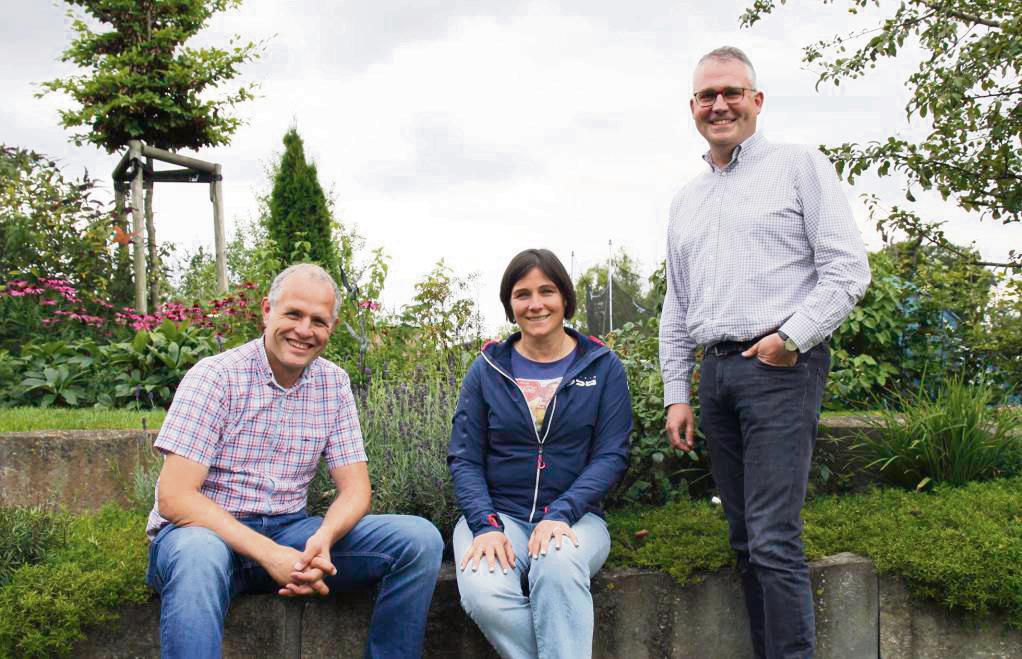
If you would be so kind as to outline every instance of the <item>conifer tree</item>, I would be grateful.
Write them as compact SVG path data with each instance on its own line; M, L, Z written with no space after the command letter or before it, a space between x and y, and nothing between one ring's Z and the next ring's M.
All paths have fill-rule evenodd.
M285 134L283 140L285 148L276 170L269 206L269 215L267 219L267 230L276 245L279 258L283 264L305 261L316 262L337 278L341 273L341 264L335 239L335 224L329 202L319 181L315 164L307 160L302 139L293 126Z

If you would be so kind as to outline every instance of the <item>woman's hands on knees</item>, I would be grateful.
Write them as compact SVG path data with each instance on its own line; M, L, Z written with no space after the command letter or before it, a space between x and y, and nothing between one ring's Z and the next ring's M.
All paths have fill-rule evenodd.
M533 529L528 545L529 555L534 559L546 554L549 542L552 538L556 539L556 548L560 550L565 535L574 543L576 548L580 545L572 528L566 522L551 520L543 520Z
M506 574L515 566L515 557L511 541L502 531L491 531L475 537L471 545L466 552L459 567L463 571L471 562L473 572L477 570L484 556L489 566L489 571L493 572L498 562Z

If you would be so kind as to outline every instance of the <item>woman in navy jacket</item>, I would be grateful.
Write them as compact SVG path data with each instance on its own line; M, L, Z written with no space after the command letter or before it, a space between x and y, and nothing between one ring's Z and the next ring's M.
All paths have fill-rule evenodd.
M556 255L545 249L529 249L515 256L503 275L499 294L509 320L521 329L502 343L488 342L465 376L453 424L448 461L462 515L453 538L462 605L503 657L590 657L594 617L589 582L608 556L610 540L599 502L624 474L628 463L628 439L632 424L630 399L624 369L615 355L598 340L582 336L562 323L575 312L575 295L571 280Z

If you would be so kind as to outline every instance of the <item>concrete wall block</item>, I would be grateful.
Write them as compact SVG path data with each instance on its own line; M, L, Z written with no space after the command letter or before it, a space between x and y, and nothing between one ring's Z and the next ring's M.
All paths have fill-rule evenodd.
M305 658L350 657L362 655L368 636L368 628L376 595L375 589L348 593L324 599L311 599L306 601L301 624L302 633L301 656ZM453 565L445 564L442 569L430 608L423 655L427 657L442 657L446 659L487 659L498 657L474 623L461 608Z
M301 643L299 656L306 658L358 657L363 654L367 637L367 631L372 612L372 603L376 590L368 590L349 593L342 593L322 599L305 599L303 603L301 623Z
M879 655L885 659L1022 659L1022 632L1008 628L1002 615L977 620L947 611L937 604L912 599L900 578L886 576L878 578L869 560L843 553L811 564L820 659L871 659ZM685 658L742 659L752 656L747 619L737 575L729 571L707 576L700 584L680 586L667 574L633 571L605 571L593 580L596 622L593 656L603 659ZM233 602L225 628L224 657L314 658L362 656L376 591L367 590L319 599L287 599L272 595L247 595ZM496 655L474 623L461 609L453 565L445 564L431 606L423 656L450 659L493 659ZM119 620L93 631L74 650L73 657L121 659L159 657L159 600L155 598L148 604L123 608Z
M76 644L71 656L79 659L159 659L160 653L159 628L160 612L160 601L155 598L145 604L125 607L120 610L118 619L97 628L90 628L86 639Z
M23 506L43 504L61 504L76 512L95 510L107 502L127 503L126 490L133 468L145 459L156 435L156 431L126 430L50 430L29 432L0 433L0 505ZM869 431L869 425L859 416L826 417L820 425L820 439L815 459L832 465L835 471L843 470L850 457L855 434L862 430Z
M672 578L667 575L634 571L600 572L591 583L594 601L594 656L599 658L630 657L637 659L670 656L670 633L674 620L673 612L676 605L676 589Z
M97 510L108 501L127 505L127 488L133 470L152 445L154 436L140 431L82 430L78 431L43 431L0 434L0 506L23 506L61 504L76 512Z
M822 659L873 659L878 656L879 646L878 616L879 611L878 577L871 560L849 553L842 553L811 563L811 572L816 623L817 647L816 656Z
M304 602L272 595L253 595L239 598L233 601L225 624L223 650L223 659L250 659L254 657L264 657L268 659L292 659L299 655L301 640L298 635Z
M753 656L748 619L743 599L739 576L733 571L726 571L713 575L709 575L700 583L686 587L675 584L676 592L676 603L670 640L671 656L677 659L695 659L713 656L722 659L745 659Z
M225 623L223 653L224 659L249 659L254 656L269 659L291 659L299 657L300 641L299 634L303 602L299 600L290 600L272 595L249 595L233 601ZM83 659L158 659L160 655L159 623L160 617L160 600L155 597L146 604L122 608L118 620L89 632L89 637L76 646L72 656Z
M948 610L939 604L912 598L903 579L892 576L883 576L880 581L880 636L881 656L885 659L941 659L951 657L958 659L1022 659L1022 631L1009 628L1003 615L993 614L979 618Z

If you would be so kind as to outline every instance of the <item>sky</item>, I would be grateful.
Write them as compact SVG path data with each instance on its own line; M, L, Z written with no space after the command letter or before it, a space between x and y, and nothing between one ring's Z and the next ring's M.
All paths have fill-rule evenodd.
M758 128L773 141L814 144L870 141L892 134L924 136L926 123L906 120L904 81L914 68L912 55L886 62L865 80L815 91L816 74L800 62L803 45L868 24L871 14L850 17L842 3L806 2L785 6L750 29L740 29L737 20L749 2L566 0L405 0L247 0L240 8L217 16L194 43L223 46L232 35L265 43L260 59L243 67L238 83L258 82L258 97L235 111L245 122L228 146L184 153L223 165L227 233L258 216L257 196L270 190L266 169L280 153L284 131L296 125L319 172L321 183L334 194L338 219L365 238L364 260L379 246L391 259L382 305L394 311L412 299L415 284L441 259L460 276L474 275L469 294L477 300L488 329L504 322L497 292L502 269L516 252L533 246L553 249L575 276L623 247L647 276L664 257L668 207L674 191L702 170L706 145L694 127L688 107L693 67L702 54L720 45L738 45L752 58L766 99ZM75 72L58 58L73 36L64 6L52 0L0 0L5 20L0 23L0 142L32 149L56 158L68 174L88 173L101 181L100 199L111 197L109 175L119 158L92 147L75 147L58 121L58 110L69 102L57 95L35 98L39 83ZM159 239L176 242L180 254L213 244L212 211L206 185L167 184L156 188L155 217ZM979 220L925 194L915 205L925 217L947 219L950 239L975 246L989 260L1004 260L1010 247L1022 245L1022 227ZM873 192L889 203L905 203L897 179L865 176L845 188L862 235L870 250L881 245L861 197Z

